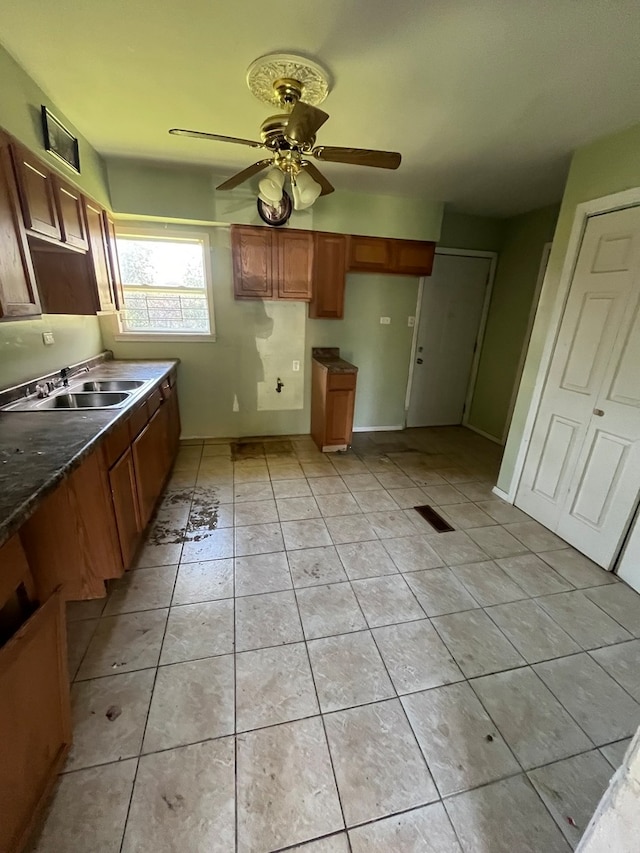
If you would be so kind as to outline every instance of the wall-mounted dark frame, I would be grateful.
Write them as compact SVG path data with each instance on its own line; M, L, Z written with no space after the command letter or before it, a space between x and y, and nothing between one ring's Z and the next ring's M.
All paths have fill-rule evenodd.
M78 139L50 112L46 106L42 105L41 110L44 142L44 146L47 151L80 175L80 164Z

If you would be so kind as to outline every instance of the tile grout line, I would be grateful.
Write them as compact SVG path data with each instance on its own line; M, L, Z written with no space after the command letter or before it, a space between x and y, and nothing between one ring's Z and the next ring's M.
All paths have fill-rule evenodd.
M135 793L135 789L142 756L142 750L146 733L151 707L153 702L159 669L159 665L170 616L170 605L169 605L162 635L162 639L159 645L158 651L158 655L150 697L141 738L140 745L136 759L136 767L132 783L131 792L123 825L121 841L118 852L123 853L125 838L132 805ZM173 598L179 572L180 560L179 560L174 579L171 595L169 601L170 603ZM192 498L189 504L189 516L193 505L194 496L192 492ZM181 556L183 548L183 543L180 549L180 556ZM202 449L199 457L202 458Z
M346 830L347 826L343 805L328 737L323 713L317 688L316 679L309 651L308 644L298 600L295 588L294 587L293 592L301 628L302 636L316 699L318 710L318 715L320 719L323 730L327 752L331 768L335 788L343 824L343 828L346 834L349 853L351 853L351 844L350 839ZM287 552L285 551L288 569L291 574L291 569ZM291 578L293 583L293 575Z

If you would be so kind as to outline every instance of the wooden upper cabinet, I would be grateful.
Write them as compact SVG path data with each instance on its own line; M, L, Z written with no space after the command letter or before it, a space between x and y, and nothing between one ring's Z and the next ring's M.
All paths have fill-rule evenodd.
M8 146L0 135L0 319L10 319L39 315L41 310L35 275L22 218L11 158Z
M392 241L388 239L355 235L350 237L349 244L349 270L356 271L388 272L392 266Z
M339 319L343 318L344 308L345 277L347 266L347 257L348 237L344 235L319 232L313 234L314 244L313 251L312 300L309 306L309 318Z
M398 274L422 276L423 275L431 275L435 250L435 243L430 242L403 240L394 240L392 249L393 261L393 271Z
M291 230L272 232L272 274L277 274L277 298L303 301L311 301L312 294L313 234L309 231ZM276 289L274 285L274 294Z
M84 203L82 195L76 188L68 184L56 176L54 180L55 196L58 212L62 242L70 246L84 250L88 250L88 241L84 213Z
M115 310L116 306L116 300L113 280L108 253L108 247L107 222L102 208L87 199L85 203L86 229L88 237L90 258L91 262L89 266L98 296L100 309L104 311Z
M59 241L62 237L58 209L55 198L54 176L35 156L22 147L12 143L11 148L25 228L37 235L42 235Z
M420 276L431 274L435 249L435 242L361 236L350 236L349 241L350 246L348 267L349 271L362 272L377 272L387 274Z
M117 249L115 226L113 219L106 210L102 212L107 242L107 248L110 274L112 287L116 308L120 309L124 307L124 299L122 287L122 280Z
M272 260L271 245L271 233L268 228L245 226L231 226L231 237L233 260L234 286L235 299L250 298L272 299L273 295Z

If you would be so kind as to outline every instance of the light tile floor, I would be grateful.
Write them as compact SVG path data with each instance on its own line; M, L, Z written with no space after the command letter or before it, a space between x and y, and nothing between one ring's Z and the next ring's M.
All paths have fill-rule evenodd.
M640 597L493 493L500 449L461 427L356 436L355 451L323 458L308 437L265 444L266 453L232 462L229 443L190 443L181 447L171 481L135 569L113 585L106 600L70 604L69 645L75 742L34 850L51 852L186 851L265 853L287 849L319 853L513 853L566 851L575 846L640 720ZM438 506L456 531L437 534L412 508L417 502Z

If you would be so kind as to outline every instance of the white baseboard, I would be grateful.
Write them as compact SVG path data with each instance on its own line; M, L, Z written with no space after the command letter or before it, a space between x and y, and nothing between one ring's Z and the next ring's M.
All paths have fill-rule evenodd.
M354 427L352 432L367 432L390 431L400 431L405 429L404 425L400 424L401 425L377 426Z
M493 493L503 500L511 504L513 503L513 501L509 494L505 492L496 485L492 490Z
M465 427L498 445L503 446L504 442L500 439L478 428L467 422L462 424Z

